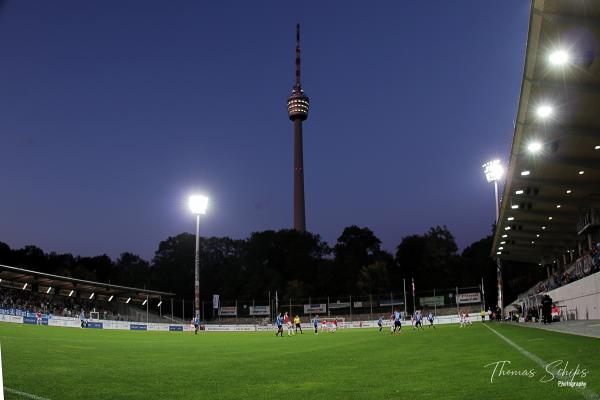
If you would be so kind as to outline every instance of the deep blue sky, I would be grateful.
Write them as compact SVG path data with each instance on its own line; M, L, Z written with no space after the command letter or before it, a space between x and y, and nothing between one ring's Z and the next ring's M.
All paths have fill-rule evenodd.
M461 248L488 234L493 218L493 187L485 182L480 165L492 157L508 158L520 87L530 5L522 0L489 2L473 1L389 2L307 1L303 2L86 1L9 1L0 16L0 239L15 248L34 243L45 250L90 255L133 251L149 259L165 237L194 229L194 219L187 210L187 195L198 189L211 197L211 206L200 227L204 235L246 237L253 231L290 227L292 220L292 126L286 115L286 99L293 85L295 22L302 22L303 85L312 102L309 118L304 127L305 180L308 229L333 244L345 225L369 226L391 251L405 235L425 232L431 225L448 225Z

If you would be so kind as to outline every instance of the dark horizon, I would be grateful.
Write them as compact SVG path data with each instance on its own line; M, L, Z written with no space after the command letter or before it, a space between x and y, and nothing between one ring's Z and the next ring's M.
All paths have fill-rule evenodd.
M107 254L113 258L127 250L150 260L161 239L194 229L194 217L187 211L187 196L197 191L210 196L209 210L201 222L201 235L244 238L254 231L292 227L292 134L284 110L293 77L295 23L302 23L303 86L313 101L304 137L306 216L308 231L320 234L331 246L347 225L368 226L382 241L382 248L392 252L404 236L425 233L431 226L447 225L461 249L490 233L494 218L493 189L484 179L480 165L491 159L508 157L521 81L530 5L514 0L481 9L473 6L394 4L389 7L362 7L360 3L322 4L301 8L272 1L261 5L179 4L121 2L108 5L64 0L51 3L6 2L0 20L0 47L3 63L0 130L0 172L1 185L0 240L17 249L30 243L45 250L90 256Z

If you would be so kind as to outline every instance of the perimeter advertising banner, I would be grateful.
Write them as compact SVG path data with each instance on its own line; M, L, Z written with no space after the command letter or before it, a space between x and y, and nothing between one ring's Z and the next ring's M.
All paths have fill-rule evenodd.
M324 304L304 304L304 312L305 314L326 313L327 309L327 305L326 303Z
M237 307L233 306L228 306L230 307L220 307L219 310L219 315L222 316L237 316Z
M249 307L250 313L250 315L255 315L266 316L270 314L269 310L269 306L251 306Z
M478 292L475 292L471 293L462 293L458 294L457 300L459 304L476 303L482 302L481 301L481 294Z
M444 296L431 296L429 297L421 297L419 300L421 306L440 306L444 305Z

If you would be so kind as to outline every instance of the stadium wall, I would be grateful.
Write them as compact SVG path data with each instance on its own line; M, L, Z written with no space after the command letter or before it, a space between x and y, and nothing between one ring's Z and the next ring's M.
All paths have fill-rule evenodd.
M569 319L578 319L582 320L593 319L600 319L600 271L584 278L547 292L555 304L566 307L567 314Z

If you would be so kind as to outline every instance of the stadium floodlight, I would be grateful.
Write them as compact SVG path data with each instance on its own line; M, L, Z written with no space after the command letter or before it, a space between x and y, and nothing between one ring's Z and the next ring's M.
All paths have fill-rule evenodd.
M490 183L494 182L495 200L495 207L496 217L495 221L498 227L499 223L500 204L499 201L499 182L502 178L504 174L504 168L499 159L495 159L482 165L486 179ZM497 283L498 293L497 304L501 311L503 309L503 283L501 262L500 258L496 258L497 268ZM507 231L511 229L509 225L503 229ZM502 251L499 251L495 254L502 255ZM508 237L504 233L503 238Z
M522 190L516 190L515 193L516 195L520 195L524 193L524 191Z
M126 300L126 304L128 304L130 302L131 298L130 297Z
M492 182L500 180L504 174L504 169L500 161L501 160L496 159L486 163L482 165L483 170L484 168L484 173L488 182Z
M535 154L541 151L543 147L542 143L538 141L532 141L534 142L530 142L527 146L527 149L529 153Z
M68 296L69 297L71 297L73 295L74 291L75 290L71 290Z
M512 204L514 205L511 205L511 209L518 209L519 207L520 206L516 204Z
M553 112L553 108L549 105L544 104L537 107L536 112L537 116L541 118L546 118L550 116Z
M112 300L114 296L112 295L111 295L108 300L108 302L112 301Z
M142 306L146 305L147 301L147 299L145 299L142 304Z
M578 173L579 175L583 175L584 174L584 170L580 170Z
M566 50L558 49L560 50L556 50L549 54L548 59L550 63L556 66L562 66L568 63L570 59L570 57Z
M89 297L90 300L93 299L93 298L95 294L93 291L92 293Z
M204 215L206 213L206 209L208 205L208 199L206 196L198 195L194 195L189 198L190 209L196 216L196 235L195 258L195 277L194 281L195 293L194 301L195 315L196 319L200 317L200 293L199 274L200 252L199 247L200 233L199 229L200 223L200 215Z
M196 214L205 215L208 204L208 199L206 196L198 195L193 195L189 197L189 207L193 214Z
M22 289L23 290L25 290L27 288L28 284L26 283L25 283Z
M531 172L529 170L525 170L520 173L522 177L523 176L529 176Z
M159 301L158 305L157 303L157 308L161 306L162 304L162 299L161 301Z
M49 294L52 288L53 287L48 287L47 292L45 293Z
M509 221L513 221L514 219L514 217L510 216L512 217L508 217L507 220Z

